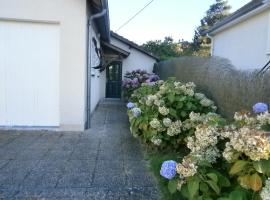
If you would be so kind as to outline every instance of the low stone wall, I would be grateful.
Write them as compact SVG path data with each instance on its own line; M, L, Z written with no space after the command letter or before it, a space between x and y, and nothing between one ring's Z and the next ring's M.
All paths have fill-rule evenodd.
M220 113L227 117L232 117L235 111L246 110L250 110L253 104L260 101L268 103L270 102L270 74L268 73L261 76L257 76L257 72L240 71L235 69L228 60L219 58L211 58L189 57L181 57L173 60L161 62L156 65L153 71L158 74L161 79L165 80L169 77L176 77L179 81L186 82L194 82L197 86L197 90L202 92L215 101Z

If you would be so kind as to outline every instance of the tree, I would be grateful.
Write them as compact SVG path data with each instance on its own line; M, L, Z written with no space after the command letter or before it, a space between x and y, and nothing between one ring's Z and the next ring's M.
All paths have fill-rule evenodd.
M163 41L161 40L149 41L142 45L143 48L148 51L157 56L162 60L166 60L172 58L181 56L186 54L190 54L190 49L191 45L192 44L187 41L181 40L175 43L173 39L174 38L166 36Z
M228 0L216 0L216 3L210 6L210 7L207 11L205 16L202 18L200 22L201 24L195 31L194 37L193 40L193 47L196 51L197 50L200 48L201 44L209 44L211 43L210 39L205 36L205 32L208 30L218 22L228 16L230 13L231 6L229 5L228 4Z

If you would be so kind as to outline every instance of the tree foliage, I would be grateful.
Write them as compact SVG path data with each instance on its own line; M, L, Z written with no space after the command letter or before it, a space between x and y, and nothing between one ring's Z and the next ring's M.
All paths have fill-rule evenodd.
M172 37L166 37L162 40L149 41L142 45L143 48L157 56L162 60L166 60L171 58L183 56L197 56L206 57L210 56L210 46L211 42L209 38L205 34L206 31L213 26L218 22L228 16L230 13L231 6L228 4L228 0L216 0L216 2L210 6L210 8L206 11L206 15L200 20L200 24L195 31L194 37L192 42L181 40L175 42Z
M210 8L206 11L206 15L202 18L200 22L200 26L195 30L195 32L193 40L193 45L196 50L198 50L202 44L209 44L212 42L205 36L205 32L208 30L218 22L220 21L229 15L230 13L231 6L228 4L228 0L216 0L216 2L210 6Z
M149 41L142 45L143 48L148 51L159 57L162 60L166 60L172 58L181 56L186 55L188 55L192 53L191 48L191 43L187 41L181 40L177 42L174 41L172 37L167 36L162 40Z

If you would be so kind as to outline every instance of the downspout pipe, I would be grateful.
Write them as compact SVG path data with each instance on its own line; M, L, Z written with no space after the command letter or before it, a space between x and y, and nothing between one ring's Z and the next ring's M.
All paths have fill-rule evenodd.
M88 40L87 57L88 55L87 64L87 92L89 93L87 96L87 102L89 106L89 112L87 109L87 127L85 128L91 128L91 76L92 78L91 71L91 63L92 47L92 37L91 28L94 20L98 18L100 18L106 15L108 11L106 10L108 9L103 9L102 11L89 17L88 22ZM89 99L88 100L88 96L89 94Z
M211 39L211 56L213 56L214 48L214 37L207 33L207 35L206 36Z

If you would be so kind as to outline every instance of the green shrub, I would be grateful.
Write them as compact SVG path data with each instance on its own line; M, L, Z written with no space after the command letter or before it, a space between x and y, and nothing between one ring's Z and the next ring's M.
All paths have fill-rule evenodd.
M270 142L265 131L269 130L270 120L270 114L267 112L253 116L247 112L235 113L234 123L224 126L221 117L217 116L213 117L208 115L198 115L196 118L201 120L190 120L196 122L195 135L187 137L187 146L190 150L189 154L183 158L181 162L177 164L175 169L178 175L169 181L168 185L173 193L179 190L186 199L191 200L195 199L224 200L256 200L268 200L270 193L270 160Z
M168 154L181 155L186 154L181 160L175 156L176 160L165 161L164 151L160 155L160 160L152 156L152 170L157 172L157 163L164 161L161 167L160 176L167 178L168 189L162 190L165 195L172 193L171 197L165 199L171 199L175 198L191 200L269 200L270 194L270 141L269 137L270 123L270 115L268 111L268 105L261 103L257 103L253 108L253 115L248 112L241 112L235 113L233 121L229 123L219 115L214 112L216 109L213 102L200 93L195 93L195 85L192 83L185 84L178 82L171 78L167 82L159 81L154 85L141 84L143 85L133 93L131 99L134 102L127 105L129 109L128 113L131 124L131 131L134 136L141 138L143 142L150 146L156 145L157 150L170 150ZM161 185L165 185L164 181L160 181ZM170 159L174 157L169 156Z
M213 102L200 93L195 93L195 87L194 83L188 83L184 84L176 81L173 77L167 81L159 81L154 85L142 84L142 86L133 93L131 97L131 101L136 104L136 108L130 109L128 112L131 125L131 132L136 137L140 137L144 143L145 143L149 146L155 146L161 149L168 149L177 150L181 145L185 143L184 139L188 136L193 134L195 128L190 127L189 118L194 113L209 113L215 111L216 108ZM138 108L140 113L138 115Z

